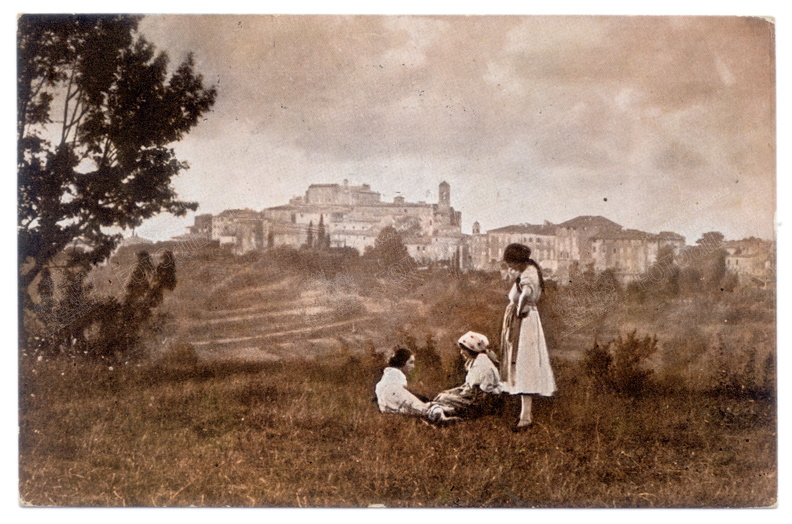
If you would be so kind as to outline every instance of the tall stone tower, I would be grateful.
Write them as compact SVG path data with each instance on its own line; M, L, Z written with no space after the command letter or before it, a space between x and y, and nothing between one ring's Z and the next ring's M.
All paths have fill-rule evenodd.
M439 199L438 203L441 208L446 209L450 207L450 185L444 181L439 184Z
M472 233L475 235L479 235L481 232L480 225L478 221L475 221L472 226Z

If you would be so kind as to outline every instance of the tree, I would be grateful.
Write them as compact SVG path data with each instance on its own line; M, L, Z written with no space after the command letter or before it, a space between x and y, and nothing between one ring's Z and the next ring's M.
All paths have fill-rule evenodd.
M312 219L309 223L309 224L307 232L307 236L305 246L306 248L311 249L314 247L314 237L313 224Z
M52 353L75 352L104 357L117 355L123 358L141 356L141 340L145 328L150 332L150 323L158 306L163 302L165 291L172 291L176 285L176 265L172 251L164 251L157 266L148 252L142 251L137 254L137 260L127 282L124 295L120 298L94 296L92 284L85 281L89 271L84 265L65 271L65 280L61 287L63 298L52 308L45 331L46 336L32 336L34 348Z
M696 240L696 245L709 249L716 249L720 248L725 238L723 234L719 232L705 232L700 239Z
M204 87L201 75L196 73L191 55L169 75L167 54L155 52L155 47L136 32L141 17L114 15L23 15L18 21L18 122L18 252L20 301L29 304L28 287L74 239L81 239L90 247L73 251L66 265L97 263L107 258L122 236L116 231L139 226L144 220L164 211L181 217L198 204L179 200L170 181L189 166L178 160L169 145L183 138L215 102L216 89Z
M650 267L640 284L644 289L650 288L652 294L661 296L674 297L680 293L680 269L675 262L676 256L674 248L669 245L664 245L659 248L657 253L655 262Z
M141 330L151 318L155 310L163 301L165 291L172 291L176 285L176 265L172 251L167 250L162 254L160 263L156 267L148 251L142 251L137 254L137 261L127 283L125 296L120 302L111 298L97 316L101 326L99 339L94 345L94 353L98 355L109 355L115 353L129 357L138 348Z
M718 288L722 280L726 273L726 260L727 252L723 247L724 235L719 232L705 232L700 239L696 240L696 246L692 248L689 254L689 265L700 273L703 284L711 288Z
M414 269L415 263L403 242L401 234L394 227L388 226L381 230L375 240L373 247L367 248L364 257L373 262L381 268L388 268L395 267L410 270Z
M320 219L317 228L317 237L315 243L315 247L320 250L325 249L325 229L323 217L323 214L320 214Z

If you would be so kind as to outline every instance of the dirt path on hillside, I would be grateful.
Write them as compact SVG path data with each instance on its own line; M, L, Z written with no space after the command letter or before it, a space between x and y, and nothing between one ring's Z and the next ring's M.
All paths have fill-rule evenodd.
M258 340L265 341L269 339L285 336L296 336L354 324L367 321L376 318L375 316L367 316L354 319L304 328L274 332L260 335L241 337L234 337L218 339L213 339L190 342L195 346L204 346L212 344L225 344L248 341Z
M188 325L192 326L217 325L245 321L265 320L293 315L300 315L304 316L317 315L324 313L333 312L332 308L325 306L310 306L287 309L280 309L273 311L264 312L218 318L214 318L191 321Z

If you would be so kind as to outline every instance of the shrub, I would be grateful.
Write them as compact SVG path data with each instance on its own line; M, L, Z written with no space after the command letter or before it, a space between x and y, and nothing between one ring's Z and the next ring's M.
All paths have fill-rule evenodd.
M610 341L604 346L600 346L597 342L585 352L582 363L584 373L596 383L615 393L627 396L637 397L641 395L649 385L653 370L646 368L646 362L657 350L658 343L657 338L648 336L641 338L636 336L636 330L624 337L620 336Z
M586 350L583 356L582 364L585 375L591 378L593 382L599 386L610 387L612 380L612 367L613 359L609 351L609 345L602 347L595 341L594 345Z
M637 338L635 330L624 339L620 335L614 343L613 362L613 386L618 392L635 396L639 395L646 387L653 370L644 368L645 361L657 351L658 342L656 337L649 337Z
M56 302L52 299L51 283L45 281L43 285L47 316L43 317L42 332L34 332L28 326L29 335L34 344L33 349L53 353L91 354L95 356L128 358L141 356L141 339L145 328L151 328L151 321L155 311L162 302L166 291L172 291L176 286L176 275L175 262L172 252L166 251L162 254L160 263L156 267L147 251L140 251L137 256L137 261L126 284L124 295L120 297L96 297L91 283L87 282L88 268L66 272L61 287L62 298Z

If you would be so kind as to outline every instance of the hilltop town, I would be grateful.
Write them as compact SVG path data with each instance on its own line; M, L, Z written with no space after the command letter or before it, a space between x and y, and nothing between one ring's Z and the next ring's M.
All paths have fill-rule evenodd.
M474 222L471 235L461 231L461 213L451 205L451 186L445 181L439 184L437 203L409 202L399 195L387 203L368 184L352 185L346 179L342 184L311 184L302 196L294 197L287 204L256 211L249 209L229 209L215 215L205 214L197 215L187 234L175 239L185 241L214 241L238 254L277 246L336 248L352 248L361 253L373 246L377 237L388 225L399 232L410 256L420 265L436 264L453 266L463 270L498 270L504 248L510 243L517 242L530 246L534 257L549 277L562 282L578 270L611 271L618 280L625 283L640 279L658 260L659 254L681 255L686 248L686 237L670 231L650 233L624 227L602 216L579 216L558 224L518 224L482 231L478 222ZM765 279L774 265L772 242L753 239L724 242L722 246L727 252L726 267L750 279Z

